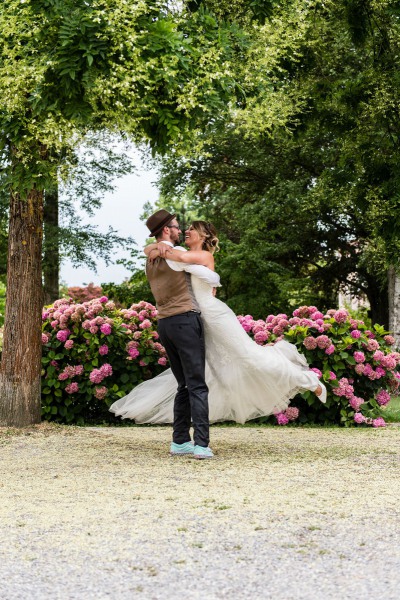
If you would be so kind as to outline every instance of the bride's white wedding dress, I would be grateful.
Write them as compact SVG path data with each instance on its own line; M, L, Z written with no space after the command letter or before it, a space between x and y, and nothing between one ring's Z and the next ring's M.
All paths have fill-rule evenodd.
M320 384L323 390L322 402L326 400L326 391L315 373L309 370L305 357L299 353L294 345L284 341L277 342L274 346L260 346L249 337L240 324L232 310L225 304L213 296L212 289L209 284L192 275L192 287L200 308L204 326L206 353L206 381L209 388L209 412L210 422L230 420L240 423L262 416L266 416L284 410L289 404L290 400L299 392L307 390L314 391ZM138 423L172 423L174 398L177 390L177 381L169 368L158 376L139 385L123 398L117 401L110 407L110 411L123 418L133 419Z

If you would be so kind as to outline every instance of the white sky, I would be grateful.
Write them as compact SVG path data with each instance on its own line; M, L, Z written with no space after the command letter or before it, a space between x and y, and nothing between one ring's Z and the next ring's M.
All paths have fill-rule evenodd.
M100 231L105 233L110 225L124 236L132 236L140 249L148 236L148 231L144 223L139 219L144 203L148 201L154 202L158 197L158 191L153 183L156 179L156 172L145 167L139 157L135 155L135 161L138 166L136 173L122 178L116 182L116 189L114 193L105 195L103 199L102 206L92 218L82 213L83 222L91 223L93 225L98 225ZM120 283L131 274L121 265L112 264L107 267L101 259L97 263L97 273L84 266L77 268L73 267L69 261L61 264L60 277L61 281L69 286L79 286L92 282L96 284L111 282ZM117 250L115 259L129 256L121 250Z

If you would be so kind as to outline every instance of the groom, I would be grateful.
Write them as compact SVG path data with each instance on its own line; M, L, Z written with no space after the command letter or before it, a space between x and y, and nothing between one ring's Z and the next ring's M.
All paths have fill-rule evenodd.
M167 261L160 257L150 259L151 252L146 264L146 275L157 304L158 314L158 333L167 353L172 371L178 383L174 404L173 439L170 450L170 455L183 455L190 454L199 459L206 459L214 457L209 445L208 388L205 381L205 349L202 323L199 308L192 290L190 273L206 281L213 287L219 285L219 276L201 266ZM145 221L151 235L158 241L173 246L178 242L181 231L175 215L160 209ZM190 430L192 421L194 430L194 447L191 441Z

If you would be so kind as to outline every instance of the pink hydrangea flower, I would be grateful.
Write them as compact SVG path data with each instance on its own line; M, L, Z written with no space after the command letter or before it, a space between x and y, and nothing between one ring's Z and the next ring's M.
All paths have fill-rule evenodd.
M95 325L91 325L89 329L90 333L95 334L97 333L99 328Z
M50 336L48 334L44 333L42 333L42 344L47 344L49 342Z
M355 351L353 357L354 355L354 358L357 363L361 363L365 362L365 357L364 353L360 351Z
M337 378L336 374L334 372L330 371L329 374L329 380L336 380Z
M64 347L68 350L72 349L72 348L74 345L74 341L69 339L64 343Z
M58 340L62 342L66 342L71 332L67 329L65 329L57 332L56 336Z
M146 319L138 326L142 329L150 329L152 326L151 321L147 319Z
M361 336L361 332L358 330L356 329L350 332L352 333L350 334L353 339L359 339Z
M376 340L372 339L369 339L367 346L367 350L372 352L379 349L379 344Z
M63 371L64 372L61 372L58 376L58 380L63 381L67 379L68 379L68 374Z
M77 365L76 367L75 365L75 375L81 375L83 373L84 369L85 368L81 365Z
M386 422L385 421L382 417L377 417L379 418L373 419L372 424L373 427L376 428L380 427L384 427L386 426Z
M108 354L109 350L109 348L106 344L99 346L99 354L103 356Z
M286 410L285 413L289 421L293 421L297 419L299 415L299 410L297 407L293 407L289 406Z
M100 331L105 335L110 335L112 331L111 325L107 323L104 323L104 324L100 326Z
M159 362L157 363L163 366L166 366L167 362L167 361L166 357L162 357L160 358L159 358L157 362Z
M358 412L362 404L364 403L364 399L354 396L349 399L349 403L352 408L357 412Z
M94 394L96 398L101 400L104 399L107 394L108 390L106 386L96 386L95 389Z
M50 365L56 368L58 367L58 362L55 360L51 360Z
M106 303L108 302L108 298L106 296L102 296L101 298L100 296L99 302L102 303Z
M267 341L269 337L269 333L267 331L263 330L264 331L259 331L255 333L254 338L254 339L258 344L262 344L266 341Z
M141 360L140 359L139 364L141 367L146 367L147 365L145 361L143 360Z
M384 368L378 366L375 371L377 378L380 378L385 376L386 374L386 372Z
M289 419L284 412L280 412L275 415L277 420L278 425L286 425L289 423Z
M328 355L330 355L334 353L335 351L335 347L332 343L327 349L326 347L325 353Z
M89 376L89 379L92 383L97 384L101 383L103 380L105 376L100 370L101 369L93 369Z
M350 385L349 380L346 378L341 378L338 382L339 386L333 389L332 392L337 396L341 397L343 396L347 398L347 399L351 399L354 395L354 389L352 385Z
M355 366L355 371L358 375L362 375L364 373L365 365L361 363L360 363Z
M299 324L300 323L300 319L298 317L294 317L290 319L289 320L289 324L293 326L295 326Z
M100 367L100 371L104 377L106 377L111 376L113 372L112 367L109 363L105 363Z
M140 353L139 352L136 348L132 347L128 349L128 355L133 359L134 359L138 357Z
M316 347L317 349L317 342L316 338L312 337L313 336L309 336L304 339L303 344L306 348L308 350L314 350Z
M324 349L328 348L331 344L331 342L328 336L324 335L321 335L316 338L316 341L319 348Z
M318 320L322 320L324 318L323 314L319 311L316 311L310 315L310 317L311 319L316 321Z
M246 332L248 333L251 331L254 324L252 317L251 320L247 320L246 317L238 317L239 320L241 325Z
M78 392L79 391L79 387L78 383L74 382L72 382L66 386L65 391L69 394L73 394Z
M384 356L381 360L381 365L387 369L392 370L396 368L397 361L396 361L395 357L389 354L389 355Z
M376 351L375 351L373 355L373 359L377 362L379 362L383 359L385 355L382 351L378 350Z
M377 403L381 406L387 405L390 401L391 397L389 393L385 390L383 390L383 389L379 391L376 397Z
M365 417L360 412L356 412L354 415L354 420L357 424L361 424L365 422Z
M394 337L390 335L386 335L385 337L384 335L384 341L385 341L387 345L394 345L395 343L395 339Z
M337 323L345 323L348 317L349 316L347 311L344 309L340 309L334 313L333 317Z

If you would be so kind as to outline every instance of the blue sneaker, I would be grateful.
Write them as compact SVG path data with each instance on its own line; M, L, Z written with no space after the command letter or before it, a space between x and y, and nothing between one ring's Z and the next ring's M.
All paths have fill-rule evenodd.
M199 459L209 459L214 458L214 455L212 451L209 447L203 447L195 444L194 449L194 458Z
M170 450L170 454L171 456L182 455L193 455L194 451L194 447L193 442L186 442L182 444L178 444L173 442L171 442Z

